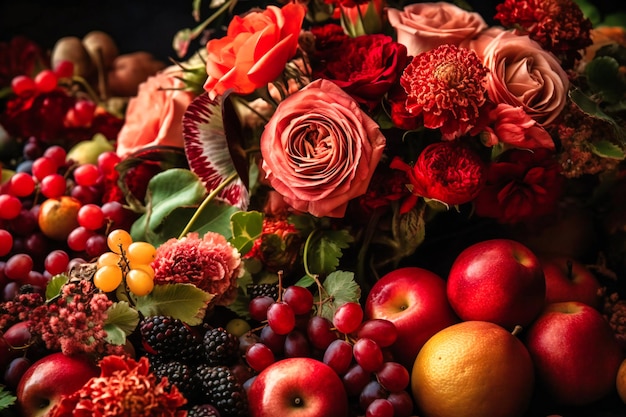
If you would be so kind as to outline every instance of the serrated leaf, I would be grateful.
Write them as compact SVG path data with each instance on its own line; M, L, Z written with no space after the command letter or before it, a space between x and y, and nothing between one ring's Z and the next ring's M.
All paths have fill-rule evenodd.
M300 233L302 235L308 235L314 231L317 223L315 218L310 215L307 214L303 215L290 215L288 218L289 223L293 225Z
M610 123L617 133L621 136L622 128L612 117L607 114L600 108L599 104L586 95L579 89L573 87L568 94L570 98L579 108L582 111L588 115Z
M231 236L230 243L244 256L252 247L256 239L260 238L263 228L263 213L256 211L240 211L233 214L230 219L232 238Z
M196 207L202 200L206 192L206 188L194 173L186 169L174 168L158 174L149 181L146 197L146 212L133 223L130 233L135 241L145 241L151 243L158 237L158 231L165 219L176 209L187 206Z
M130 307L129 303L125 301L121 301L113 304L107 311L107 318L105 322L104 329L107 334L106 338L108 342L117 345L123 345L126 341L126 336L130 335L136 328L139 321L139 316L138 311Z
M50 300L59 295L63 286L69 281L69 276L62 274L57 275L53 276L46 287L45 296L46 300Z
M624 149L611 142L607 140L601 140L591 144L592 150L593 153L601 157L613 159L622 160L625 158L625 154Z
M304 259L307 263L309 271L313 274L322 275L326 275L335 271L343 254L341 249L346 249L353 240L353 238L347 230L342 229L340 230L320 230L316 231L313 239L309 242L309 246L307 250L307 259Z
M145 316L160 315L166 315L174 317L192 326L198 325L202 323L208 305L214 296L198 288L192 284L167 284L163 285L156 285L150 294L137 298L136 309Z
M4 385L0 385L0 410L6 409L15 404L17 397L16 397L10 392L6 390Z
M347 302L359 302L361 295L361 289L354 279L354 273L347 271L335 271L327 276L322 285L326 293L321 296L330 298L324 301L321 305L319 314L331 321L337 308Z

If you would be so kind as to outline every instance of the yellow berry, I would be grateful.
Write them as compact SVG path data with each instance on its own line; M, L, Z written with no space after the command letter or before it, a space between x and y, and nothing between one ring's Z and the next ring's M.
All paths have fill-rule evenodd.
M110 232L107 237L107 244L110 250L118 254L122 255L122 249L125 253L132 242L132 238L128 232L122 229L117 229Z
M118 266L114 265L105 265L95 271L93 281L95 286L99 289L104 292L110 292L115 290L119 286L122 281L122 270Z
M132 242L128 247L126 255L128 260L132 263L143 264L150 264L154 260L156 249L152 244L145 242Z
M137 269L131 269L126 276L126 283L130 292L131 292L137 296L143 296L148 294L153 290L154 286L153 279L145 271Z

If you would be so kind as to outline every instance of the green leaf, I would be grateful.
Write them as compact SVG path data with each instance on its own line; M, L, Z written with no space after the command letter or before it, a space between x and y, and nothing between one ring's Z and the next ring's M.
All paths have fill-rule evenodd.
M181 207L197 206L202 200L207 190L197 176L188 169L172 168L158 174L150 180L146 195L146 212L133 223L130 233L135 241L145 241L153 244L154 239L159 240L158 231L167 217L175 210Z
M4 385L0 385L0 410L6 409L15 404L15 403L17 399L11 392L5 390L6 387Z
M624 149L611 142L607 140L601 140L591 144L592 150L593 153L601 157L619 160L623 160L625 157Z
M624 136L624 132L622 128L612 117L608 115L600 108L599 104L586 95L579 89L573 87L568 94L570 98L579 108L582 111L588 115L604 121L610 123L614 129L617 136L621 141Z
M46 287L45 296L46 300L50 300L54 298L60 294L63 286L69 281L69 277L64 274L60 274L53 276Z
M240 211L233 214L230 219L232 235L230 242L244 256L252 247L256 239L260 238L263 228L263 213L256 211Z
M240 317L246 319L250 318L249 307L250 298L247 293L247 285L253 282L251 274L247 270L243 277L238 279L238 284L237 295L234 301L226 307Z
M192 326L198 325L202 323L208 304L214 296L198 288L192 284L167 284L163 285L157 285L150 294L137 298L136 308L145 316L160 315L167 315L178 319Z
M314 237L308 242L307 257L305 260L307 263L309 271L313 274L322 275L328 274L336 270L342 255L342 249L348 248L350 243L353 242L353 238L347 230L343 229L339 230L319 230L314 233Z
M305 287L307 288L315 284L315 281L312 276L306 275L305 276L298 280L294 285Z
M426 223L424 218L425 210L425 205L420 205L419 208L415 207L406 213L402 214L398 213L393 217L392 226L392 231L395 238L399 243L399 249L397 256L404 257L412 255L423 242L425 238Z
M308 235L313 232L316 228L317 224L316 218L310 215L292 215L288 217L288 221L304 236Z
M590 88L601 96L605 100L610 103L618 103L622 98L626 90L626 86L619 72L620 65L615 58L608 56L601 56L594 59L585 66L585 71Z
M347 302L358 302L361 296L361 290L354 278L354 273L346 271L335 271L327 276L322 285L326 293L321 296L329 299L322 299L320 315L331 320L337 308Z
M124 301L120 301L113 304L107 311L107 318L105 322L104 329L107 334L106 338L109 343L117 345L123 345L126 341L126 336L130 335L136 328L139 322L139 315L136 309L131 308L128 302Z

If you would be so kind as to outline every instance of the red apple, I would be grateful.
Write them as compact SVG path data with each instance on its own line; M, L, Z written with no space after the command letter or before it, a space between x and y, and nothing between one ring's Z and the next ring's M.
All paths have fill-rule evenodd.
M59 402L62 396L71 394L82 387L90 378L98 376L100 371L93 361L83 356L68 356L60 352L56 352L46 356L33 363L20 380L16 393L18 407L23 416L36 417L45 417L55 404Z
M564 405L585 405L601 399L615 391L617 373L623 358L623 353L608 323L598 311L586 304L575 301L549 304L526 332L524 340L535 365L538 385L556 403Z
M385 319L394 323L397 329L397 340L390 348L395 359L410 370L420 349L429 338L442 329L458 322L458 318L453 311L446 297L446 285L444 280L438 275L428 270L417 267L403 267L387 273L374 284L368 294L365 305L365 314L368 319Z
M526 327L540 314L545 302L545 279L541 264L538 258L528 247L514 240L497 238L478 242L464 249L454 260L450 270L447 282L447 295L452 308L463 321L476 320L493 322L511 331L518 325Z
M602 285L593 273L582 263L572 258L560 256L555 256L542 259L543 268L546 284L546 304L558 302L571 301L577 301L585 303L599 310L603 307Z
M329 417L344 417L348 415L348 399L342 381L332 368L320 361L311 358L301 357L283 359L273 363L256 376L248 391L248 400L251 417L316 417L320 416Z

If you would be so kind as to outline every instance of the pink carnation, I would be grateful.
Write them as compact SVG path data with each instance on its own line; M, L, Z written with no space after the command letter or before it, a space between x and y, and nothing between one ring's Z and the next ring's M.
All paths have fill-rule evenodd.
M201 239L197 233L193 232L180 239L173 238L158 246L152 266L155 271L154 284L186 283L194 284L199 288L214 295L213 303L220 305L227 305L236 297L237 280L244 273L240 253L220 233L208 232Z

